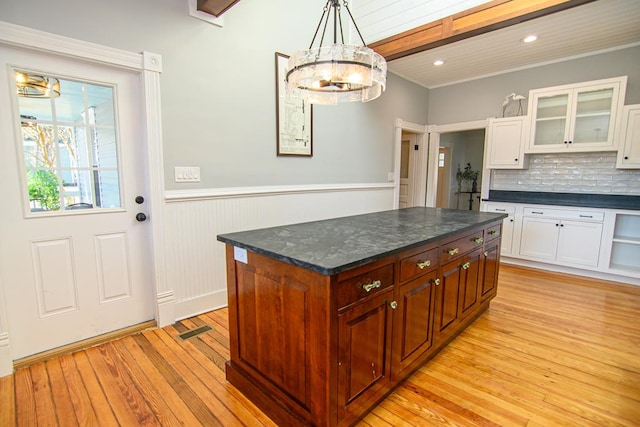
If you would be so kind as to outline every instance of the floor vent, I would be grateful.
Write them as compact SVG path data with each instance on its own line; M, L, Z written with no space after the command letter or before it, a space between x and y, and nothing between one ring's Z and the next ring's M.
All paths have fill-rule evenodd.
M204 325L194 329L178 334L178 337L182 340L186 340L214 329L209 325Z

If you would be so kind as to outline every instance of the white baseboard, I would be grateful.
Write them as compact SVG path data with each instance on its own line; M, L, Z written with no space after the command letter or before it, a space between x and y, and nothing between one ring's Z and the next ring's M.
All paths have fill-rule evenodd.
M13 362L10 349L8 333L4 332L5 333L0 333L0 377L11 375L13 372Z
M157 295L157 303L156 322L158 327L162 327L170 325L175 322L175 302L174 293L171 289L171 291L162 292Z
M569 267L558 265L532 261L516 258L501 256L500 261L505 264L509 264L540 269L550 271L587 277L640 286L640 279L590 270Z
M175 319L176 321L195 316L202 313L225 307L228 305L227 294L226 288L212 293L187 300L175 304Z

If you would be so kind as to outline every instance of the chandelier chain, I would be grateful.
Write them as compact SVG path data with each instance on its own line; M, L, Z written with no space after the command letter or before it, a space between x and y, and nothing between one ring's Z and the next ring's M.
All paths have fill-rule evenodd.
M344 5L354 26L364 46L366 46L366 44L362 35L359 29L351 12L346 1L343 1Z
M309 48L310 49L312 48L316 38L318 34L318 32L322 24L323 19L327 16L327 20L325 21L325 25L321 39L320 44L321 46L323 41L328 21L328 16L327 12L329 11L329 3L333 0L328 0L324 8L323 9L323 13L319 21L315 32L310 45Z

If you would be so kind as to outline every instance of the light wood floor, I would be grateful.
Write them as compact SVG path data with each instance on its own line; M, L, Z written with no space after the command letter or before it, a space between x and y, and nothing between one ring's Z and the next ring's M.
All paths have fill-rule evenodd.
M378 406L361 422L360 426L557 426L640 426L640 288L504 265L501 269L498 295L486 313ZM225 426L274 424L224 379L224 361L229 358L226 310L219 310L180 322L170 327L152 330L22 369L0 380L0 426L149 425ZM176 334L203 324L211 324L215 330L184 342L177 339Z

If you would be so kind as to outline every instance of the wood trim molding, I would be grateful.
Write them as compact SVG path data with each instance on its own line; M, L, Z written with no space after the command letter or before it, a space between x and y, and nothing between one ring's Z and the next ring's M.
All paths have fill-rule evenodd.
M64 355L89 348L94 346L125 337L156 327L157 325L155 320L151 320L134 325L104 334L49 350L19 359L14 360L13 365L14 370L16 370L41 362Z
M487 3L415 28L368 45L388 60L396 59L499 29L591 2L596 0L494 0Z
M197 0L197 10L203 12L208 13L214 16L219 17L230 8L240 0Z

